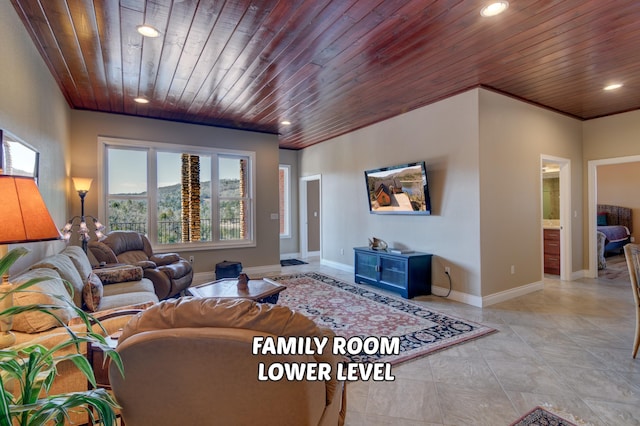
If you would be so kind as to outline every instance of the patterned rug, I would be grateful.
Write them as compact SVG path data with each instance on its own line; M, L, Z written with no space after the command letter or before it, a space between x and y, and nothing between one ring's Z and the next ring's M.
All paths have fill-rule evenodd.
M546 410L541 407L536 407L512 424L509 426L577 426L577 425Z
M371 336L400 336L400 351L399 355L362 354L349 356L351 362L387 362L395 364L489 334L497 330L486 326L440 313L420 304L403 299L380 294L368 286L347 283L319 273L306 273L270 278L287 286L287 289L280 294L278 303L289 307L304 314L315 321L318 325L332 329L337 335L347 338L358 336L363 338Z

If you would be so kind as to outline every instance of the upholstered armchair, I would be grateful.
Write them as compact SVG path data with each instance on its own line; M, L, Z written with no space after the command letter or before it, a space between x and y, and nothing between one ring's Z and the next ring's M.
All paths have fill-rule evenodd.
M101 241L90 241L88 246L91 252L98 262L113 263L124 263L139 266L143 268L144 277L152 281L154 285L156 294L160 300L177 295L192 284L193 272L191 264L176 253L154 254L148 238L142 234L132 231L112 231Z
M122 358L125 374L123 378L112 364L109 370L110 382L125 423L129 426L186 424L193 425L217 424L224 425L343 425L346 413L345 383L336 378L336 365L344 359L333 354L331 340L335 336L331 330L318 327L312 320L284 306L258 303L244 299L231 300L227 299L183 297L164 301L136 316L125 326L116 349ZM312 355L297 355L253 354L253 339L257 336L329 337L329 342L320 353ZM331 377L318 380L259 380L259 363L269 366L275 363L326 363L332 366Z

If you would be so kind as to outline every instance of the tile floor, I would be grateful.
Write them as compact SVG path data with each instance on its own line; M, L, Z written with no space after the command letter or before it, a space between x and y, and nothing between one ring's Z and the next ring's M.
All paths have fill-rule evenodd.
M496 328L499 332L394 367L395 382L351 382L348 386L348 426L407 425L508 425L537 405L547 406L558 412L569 413L587 425L640 425L640 357L632 360L631 351L634 333L635 315L630 284L627 280L582 279L570 282L563 282L548 276L543 290L482 309L434 296L422 296L412 300L437 310ZM308 265L282 267L282 274L306 271L317 271L353 283L353 274L321 265L312 259Z

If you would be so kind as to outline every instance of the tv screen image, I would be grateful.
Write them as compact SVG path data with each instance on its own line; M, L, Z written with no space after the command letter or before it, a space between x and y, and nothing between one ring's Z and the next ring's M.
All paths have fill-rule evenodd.
M425 162L411 163L364 171L367 188L370 212L378 214L416 214L431 215L431 208Z

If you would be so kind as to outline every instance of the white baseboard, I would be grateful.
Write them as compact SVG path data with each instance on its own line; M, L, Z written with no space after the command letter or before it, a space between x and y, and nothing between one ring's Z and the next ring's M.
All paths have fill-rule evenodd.
M501 302L508 300L531 293L537 291L544 289L544 282L542 281L532 283L528 284L518 287L489 295L482 298L482 303L481 307L492 305Z
M450 294L446 297L449 299L466 304L478 307L482 307L482 297L472 295L454 290L452 290ZM447 294L450 289L442 287L432 285L432 294L434 295L443 296Z
M540 290L544 289L544 283L539 281L482 297L452 290L447 298L456 301L481 308L505 301ZM281 268L280 264L267 265L243 268L242 271L251 277L251 275L258 276L270 273L281 273ZM320 264L346 272L354 273L354 266L324 259L320 259ZM196 285L215 280L215 271L201 272L194 274L193 283ZM450 289L432 284L432 294L442 296L444 296ZM571 275L580 275L578 278L582 277L586 271L579 271Z
M292 259L296 259L301 257L300 253L299 252L297 253L281 253L280 256L280 260Z
M579 270L581 271L576 271L572 272L571 276L571 280L577 280L583 278L589 278L589 271L587 270Z
M325 259L321 259L320 264L347 272L355 273L354 272L354 266L349 265L337 262L331 261Z
M496 293L482 297L452 290L448 298L459 302L482 308L527 294L544 289L544 283L541 281L528 284L515 288ZM432 285L432 294L442 296L448 293L448 288L441 287Z

